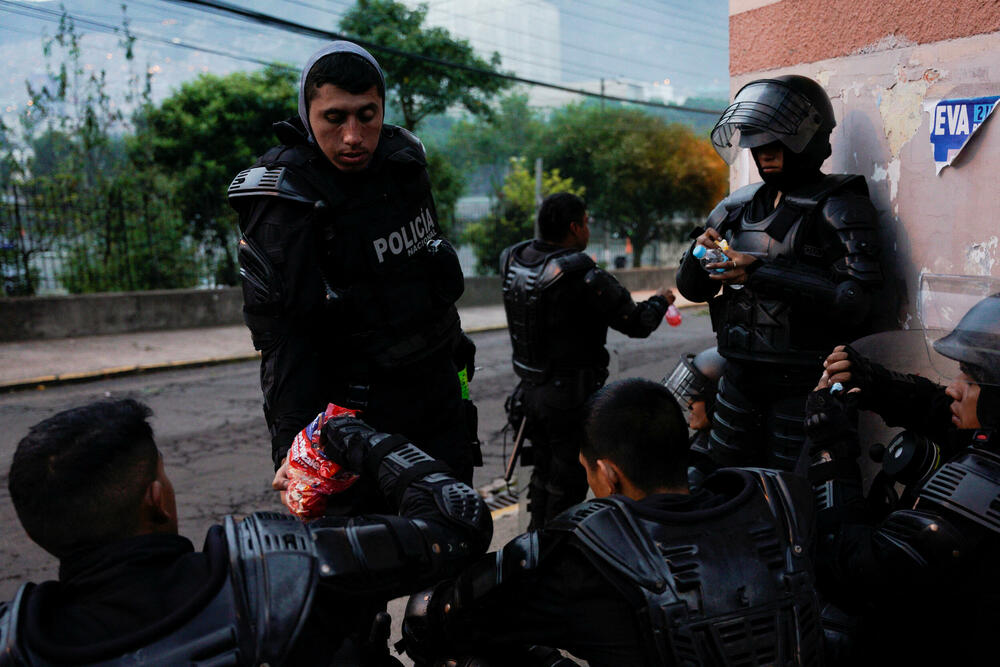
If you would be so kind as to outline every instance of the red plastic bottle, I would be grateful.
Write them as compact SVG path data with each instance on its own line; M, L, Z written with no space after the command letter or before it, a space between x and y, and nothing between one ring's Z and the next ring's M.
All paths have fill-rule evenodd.
M679 310L674 304L670 304L665 315L665 319L669 325L675 327L681 324L682 320L682 316Z

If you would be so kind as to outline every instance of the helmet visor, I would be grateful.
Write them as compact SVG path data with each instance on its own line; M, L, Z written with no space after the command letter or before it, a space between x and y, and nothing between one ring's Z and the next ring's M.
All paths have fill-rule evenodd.
M741 148L751 148L778 141L794 153L801 153L822 125L822 116L814 107L808 98L794 90L782 81L762 80L745 85L737 94L732 104L725 110L711 133L711 140L717 152L728 164L732 164Z
M999 322L995 316L1000 311L983 301L1000 291L1000 278L929 274L921 274L918 295L918 314L923 325L926 347L933 369L946 380L954 379L961 370L972 377L981 385L996 385L1000 372Z

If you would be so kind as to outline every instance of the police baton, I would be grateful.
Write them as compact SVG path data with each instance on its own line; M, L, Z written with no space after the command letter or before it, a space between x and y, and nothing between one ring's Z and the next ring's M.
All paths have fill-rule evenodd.
M509 483L511 478L522 448L523 447L524 433L527 416L522 418L515 440L512 452L506 466L504 477L505 483Z

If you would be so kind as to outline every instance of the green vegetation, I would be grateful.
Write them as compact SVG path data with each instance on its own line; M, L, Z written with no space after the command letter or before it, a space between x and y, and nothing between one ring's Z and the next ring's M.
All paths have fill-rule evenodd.
M127 15L123 14L120 48L129 66L124 94L113 100L107 72L83 67L78 32L65 14L56 34L42 45L51 84L28 91L30 100L16 128L0 125L0 275L7 295L30 295L42 288L39 267L47 261L47 275L72 292L175 288L206 284L236 284L239 279L235 261L236 217L225 200L231 178L277 142L270 125L296 113L297 70L279 65L221 76L204 74L182 85L158 105L151 102L148 74L134 62ZM531 107L524 92L504 93L507 80L377 51L386 74L389 112L410 130L421 127L440 220L446 234L473 245L479 273L494 273L502 248L533 236L535 201L534 160L543 161L542 196L565 189L586 196L592 218L632 244L636 263L648 243L681 233L677 222L703 216L726 191L727 171L705 138L673 120L682 112L640 109L620 104L576 104L545 114ZM479 59L466 41L453 39L445 30L423 26L426 7L412 9L391 0L360 0L342 19L340 29L365 40L482 70L500 71L499 58ZM456 201L467 192L490 195L491 213L461 229L455 218ZM720 100L703 100L697 106L723 106Z

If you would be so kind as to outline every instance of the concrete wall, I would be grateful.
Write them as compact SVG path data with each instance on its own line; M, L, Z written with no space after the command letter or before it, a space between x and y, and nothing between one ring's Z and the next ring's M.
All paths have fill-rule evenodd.
M819 80L832 98L838 124L832 136L833 153L823 170L865 175L884 230L885 252L890 270L902 281L905 300L897 318L903 327L916 323L915 295L920 272L989 276L1000 276L997 260L1000 202L996 173L1000 173L1000 109L974 135L953 165L936 174L930 140L931 110L938 99L1000 95L1000 2L958 3L935 0L885 0L876 4L859 0L731 0L730 8L731 93L751 80L782 74L801 74ZM730 172L734 189L759 178L746 150Z
M179 290L24 298L0 298L0 341L37 340L82 336L242 324L242 293L240 287L216 290ZM464 294L459 303L460 308L501 304L501 285L499 276L466 277ZM674 268L642 268L612 272L629 290L638 291L673 285Z

